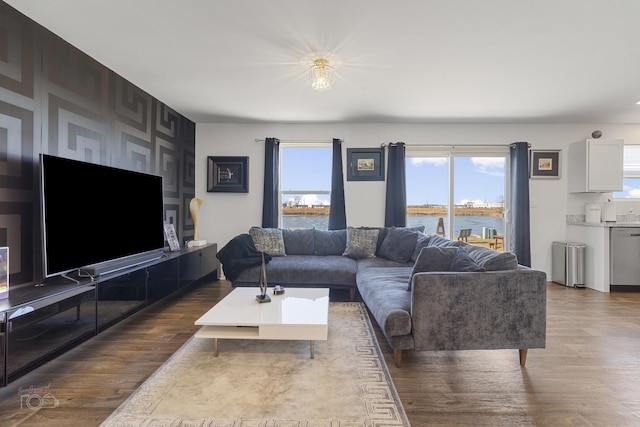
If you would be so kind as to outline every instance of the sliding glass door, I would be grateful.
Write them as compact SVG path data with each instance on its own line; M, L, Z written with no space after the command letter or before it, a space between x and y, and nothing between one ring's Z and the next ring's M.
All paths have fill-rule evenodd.
M508 148L495 147L455 148L425 150L423 146L420 150L407 150L407 197L408 225L424 225L427 234L439 234L454 240L462 240L469 243L503 250L508 245L507 206L507 163Z

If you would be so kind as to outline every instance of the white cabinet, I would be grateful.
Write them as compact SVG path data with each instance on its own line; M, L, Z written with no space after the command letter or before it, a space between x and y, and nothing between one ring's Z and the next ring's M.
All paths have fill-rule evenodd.
M623 163L624 141L620 139L601 140L597 139L588 139L583 141L570 144L568 153L569 161L569 192L573 193L592 192L606 192L623 191Z
M579 242L586 245L584 253L584 286L602 292L610 292L610 252L609 227L600 225L596 226L567 224L567 241Z

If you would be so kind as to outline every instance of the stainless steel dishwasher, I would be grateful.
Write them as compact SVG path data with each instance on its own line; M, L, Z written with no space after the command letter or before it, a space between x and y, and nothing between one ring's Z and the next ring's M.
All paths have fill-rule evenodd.
M640 227L615 227L611 229L610 240L610 280L611 290L640 290Z

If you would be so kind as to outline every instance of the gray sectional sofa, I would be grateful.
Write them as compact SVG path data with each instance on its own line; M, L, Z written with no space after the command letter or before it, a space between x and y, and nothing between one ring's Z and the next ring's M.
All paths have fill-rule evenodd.
M350 228L346 230L326 231L312 229L294 230L251 227L246 238L255 244L255 250L268 254L267 275L269 286L279 284L285 287L324 287L350 289L352 300L357 290L394 351L395 364L400 367L403 350L448 350L519 349L520 363L524 367L528 348L544 348L546 339L546 274L518 264L515 255L434 236L425 235L420 228ZM257 286L261 266L256 264L244 268L231 279L233 286ZM226 246L218 255L226 275L225 259Z

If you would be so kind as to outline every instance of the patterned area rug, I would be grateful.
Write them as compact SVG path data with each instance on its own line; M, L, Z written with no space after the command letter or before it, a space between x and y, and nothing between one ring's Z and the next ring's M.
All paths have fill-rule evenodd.
M121 426L295 427L339 427L410 426L381 353L365 308L361 303L330 303L328 341L315 341L315 359L310 358L310 342L303 341L219 340L219 357L213 357L213 340L191 338L101 425L106 427Z

